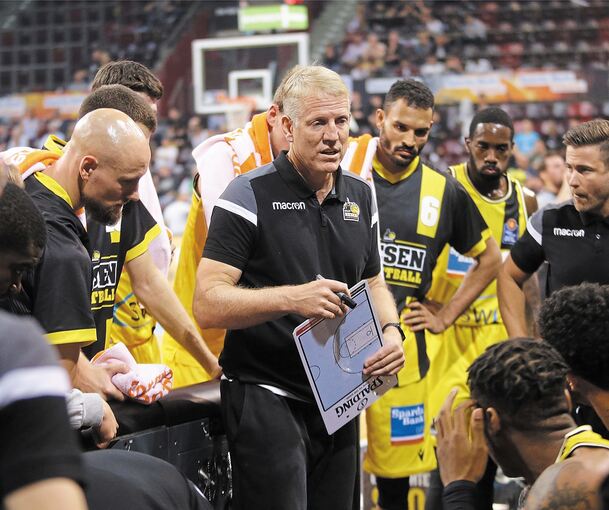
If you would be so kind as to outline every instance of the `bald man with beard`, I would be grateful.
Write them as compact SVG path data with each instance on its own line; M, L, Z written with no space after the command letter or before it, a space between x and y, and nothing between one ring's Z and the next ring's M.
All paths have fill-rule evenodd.
M101 382L109 395L121 396L111 382L111 376L126 369L122 364L110 364L103 368L94 367L85 362L79 363L81 348L96 341L97 337L91 306L92 265L88 234L75 212L85 206L90 217L102 223L115 223L120 217L124 205L139 198L137 192L139 179L146 171L150 158L148 139L134 121L124 113L111 109L99 109L83 117L76 125L72 138L61 155L46 151L31 151L26 154L28 167L37 169L25 179L25 188L43 215L47 230L47 240L43 255L38 266L23 277L23 290L19 295L20 307L34 316L45 330L47 340L56 346L75 387L79 387L79 381L93 379Z

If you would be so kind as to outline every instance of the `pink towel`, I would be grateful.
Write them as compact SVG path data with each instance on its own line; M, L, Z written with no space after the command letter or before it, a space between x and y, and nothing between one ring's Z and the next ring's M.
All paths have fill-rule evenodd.
M125 363L129 368L128 373L117 373L112 378L113 384L124 394L136 400L149 404L168 394L172 387L173 381L173 374L170 368L162 364L138 364L128 349L121 341L109 348L96 354L90 362L94 365L100 365L112 361L119 361Z

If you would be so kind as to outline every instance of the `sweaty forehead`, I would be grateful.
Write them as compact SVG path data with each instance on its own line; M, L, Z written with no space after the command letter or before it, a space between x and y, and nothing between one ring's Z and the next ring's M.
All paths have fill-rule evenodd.
M512 138L512 133L509 127L500 124L490 123L478 123L472 137L472 140L480 141L481 140L496 144L506 144L511 142Z

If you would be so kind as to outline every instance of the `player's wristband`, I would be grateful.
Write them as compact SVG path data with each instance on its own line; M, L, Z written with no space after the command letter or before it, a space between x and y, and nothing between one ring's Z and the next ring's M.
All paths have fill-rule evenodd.
M399 331L402 341L405 341L406 337L404 332L401 327L402 326L398 323L390 322L391 323L386 323L382 328L382 329L383 334L387 328L390 327L394 327Z

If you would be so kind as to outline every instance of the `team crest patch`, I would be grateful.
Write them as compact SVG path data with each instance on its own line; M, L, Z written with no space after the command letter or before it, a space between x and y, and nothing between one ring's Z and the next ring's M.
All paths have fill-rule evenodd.
M101 253L97 250L94 250L92 254L92 261L95 262L99 261L101 257Z
M388 228L387 228L383 235L383 241L388 242L394 242L396 238L397 237L395 232L394 232Z
M518 238L518 225L517 221L513 218L509 218L504 225L503 229L502 240L502 245L514 245Z
M347 201L343 207L343 219L346 221L354 221L359 222L360 210L358 203Z
M415 444L423 441L425 424L425 415L424 404L418 404L410 406L391 407L391 413L390 420L391 444Z

